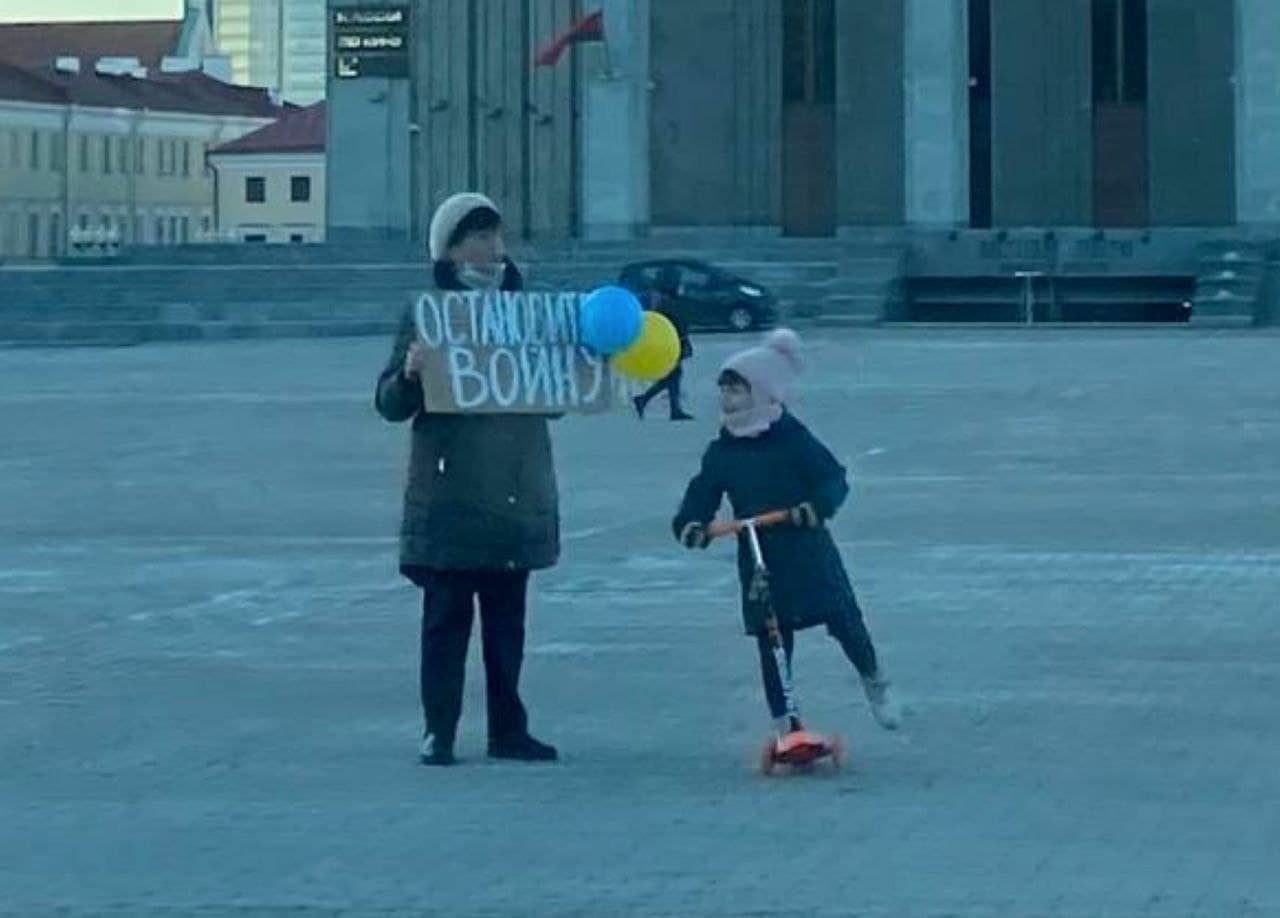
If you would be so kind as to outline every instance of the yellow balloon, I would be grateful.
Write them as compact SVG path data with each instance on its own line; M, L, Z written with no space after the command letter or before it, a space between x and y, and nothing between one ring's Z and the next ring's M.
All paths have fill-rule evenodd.
M647 310L644 314L644 325L641 335L631 347L613 357L612 365L619 373L641 381L656 381L670 373L679 362L681 349L678 334L673 324L662 314Z

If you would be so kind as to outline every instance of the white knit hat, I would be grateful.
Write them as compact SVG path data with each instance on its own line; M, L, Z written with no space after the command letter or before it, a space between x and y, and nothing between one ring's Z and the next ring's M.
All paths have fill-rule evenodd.
M472 212L478 209L487 208L500 215L500 211L491 199L484 195L476 192L463 192L451 196L438 207L431 220L429 231L429 256L434 261L442 261L446 256L450 239L459 224Z
M743 351L730 358L722 367L722 371L732 371L747 381L755 394L767 403L781 404L786 402L790 388L802 368L800 337L791 329L781 328L768 334L760 346Z

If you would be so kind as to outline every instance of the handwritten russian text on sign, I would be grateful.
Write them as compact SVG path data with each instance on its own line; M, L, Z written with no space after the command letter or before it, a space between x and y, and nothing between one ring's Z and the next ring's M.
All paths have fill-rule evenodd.
M424 293L416 301L415 314L418 336L428 351L428 363L421 376L426 404L434 411L453 413L596 413L611 409L616 383L605 360L582 347L579 330L580 293L560 293L463 291Z

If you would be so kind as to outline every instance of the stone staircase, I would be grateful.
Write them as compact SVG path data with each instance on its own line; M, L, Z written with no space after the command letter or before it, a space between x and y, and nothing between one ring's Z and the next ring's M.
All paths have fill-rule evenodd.
M1265 285L1268 271L1267 253L1263 244L1238 240L1206 242L1197 250L1199 266L1194 297L1193 324L1212 326L1248 326L1263 323Z
M778 301L781 314L788 321L839 323L871 323L880 321L897 294L905 256L905 244L886 238L851 238L826 240L746 239L735 242L708 234L698 235L669 233L638 242L581 244L559 247L530 248L524 255L537 285L587 288L615 280L624 264L658 258L679 257L703 260L768 288Z
M34 345L112 344L247 337L294 337L390 334L407 302L429 284L430 273L418 246L401 243L283 247L205 246L126 252L116 259L52 266L11 266L0 268L0 343ZM685 231L627 243L566 243L522 245L514 249L534 289L587 289L615 280L624 263L661 257L688 257L707 261L766 286L775 294L786 321L878 322L896 287L903 247L881 239L790 240L746 238Z

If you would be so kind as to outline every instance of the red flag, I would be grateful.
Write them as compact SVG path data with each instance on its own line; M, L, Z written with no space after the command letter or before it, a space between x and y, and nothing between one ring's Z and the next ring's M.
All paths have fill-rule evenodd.
M599 42L605 39L603 10L598 10L582 19L540 49L535 59L535 66L555 66L567 48L572 44L582 42Z

